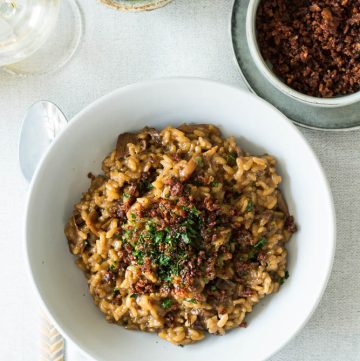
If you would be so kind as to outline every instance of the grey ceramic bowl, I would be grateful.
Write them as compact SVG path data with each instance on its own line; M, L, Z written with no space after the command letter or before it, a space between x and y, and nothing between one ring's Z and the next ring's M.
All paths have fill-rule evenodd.
M321 107L340 107L349 105L360 101L360 91L349 95L339 96L331 98L322 98L306 95L295 90L288 86L279 78L273 72L270 65L263 59L257 42L256 29L256 13L261 0L250 0L249 2L246 19L246 35L250 52L251 55L258 69L267 80L276 88L284 94L296 100L309 105Z
M173 0L98 0L102 3L118 10L125 11L147 11L156 9L161 7L164 6L172 1Z

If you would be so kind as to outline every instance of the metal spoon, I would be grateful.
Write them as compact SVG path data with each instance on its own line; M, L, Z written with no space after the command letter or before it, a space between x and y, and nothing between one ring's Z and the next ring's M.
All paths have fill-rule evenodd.
M50 144L55 138L64 128L67 124L67 119L61 111L55 104L48 101L39 101L31 106L26 113L22 123L19 145L19 161L22 172L27 181L30 182L39 162ZM65 358L65 342L62 336L50 322L44 314L42 320L42 337L41 335L42 344L41 351L43 360L50 361L63 361Z
M26 113L22 123L19 146L19 160L22 173L29 183L39 162L50 144L55 138L64 128L67 124L67 120L62 112L54 103L47 101L39 101L31 106Z

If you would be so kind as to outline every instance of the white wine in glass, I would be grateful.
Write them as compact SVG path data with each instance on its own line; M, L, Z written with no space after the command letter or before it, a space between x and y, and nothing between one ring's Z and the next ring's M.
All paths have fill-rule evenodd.
M82 32L82 20L76 0L0 0L0 67L9 72L22 75L47 73L59 69L71 58L79 44Z

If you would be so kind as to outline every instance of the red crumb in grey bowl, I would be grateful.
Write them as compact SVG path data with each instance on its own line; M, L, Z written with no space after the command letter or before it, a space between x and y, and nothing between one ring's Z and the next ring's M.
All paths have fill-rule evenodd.
M285 0L265 0L260 2L257 12L256 21L257 38L260 51L265 61L271 64L272 70L286 85L304 94L316 97L327 98L352 94L360 90L360 0L325 0L315 1L299 0L295 1Z

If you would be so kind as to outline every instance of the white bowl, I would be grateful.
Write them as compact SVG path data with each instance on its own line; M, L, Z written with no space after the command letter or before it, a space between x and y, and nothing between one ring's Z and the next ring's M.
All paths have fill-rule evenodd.
M256 25L256 17L258 6L262 0L250 0L247 11L246 18L246 37L250 53L258 69L262 74L273 86L286 95L292 98L309 105L325 107L340 107L355 103L360 101L360 91L349 95L333 97L334 98L324 98L309 96L293 89L287 85L278 77L274 73L271 68L271 64L267 63L262 56L257 42Z
M305 324L316 307L323 293L330 273L335 245L335 221L332 199L328 184L317 158L298 130L286 117L273 107L256 96L227 85L199 79L168 79L136 84L117 90L95 102L77 115L51 146L36 172L31 187L26 210L25 234L27 259L34 284L43 305L61 332L89 356L98 361L135 360L147 361L155 358L159 361L208 360L220 360L255 361L264 360L284 346ZM248 319L248 328L233 330L222 337L210 336L200 343L180 348L161 340L157 335L125 330L121 327L107 323L102 314L94 305L89 295L84 274L74 265L74 257L70 254L63 230L74 204L89 185L88 172L100 172L101 161L114 146L118 133L136 130L148 125L161 128L169 124L177 125L183 122L205 122L219 125L225 135L234 135L246 150L256 153L268 152L278 158L278 169L283 177L283 190L300 229L288 244L290 277L277 294L268 297L256 307Z

